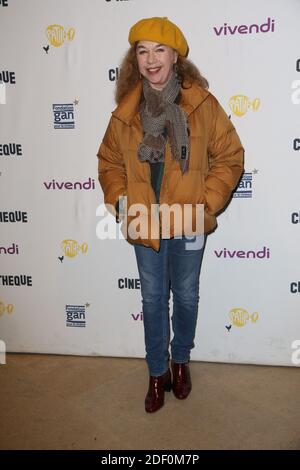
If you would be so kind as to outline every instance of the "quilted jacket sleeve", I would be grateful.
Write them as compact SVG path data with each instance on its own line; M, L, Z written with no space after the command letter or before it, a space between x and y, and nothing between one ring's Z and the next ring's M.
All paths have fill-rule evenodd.
M231 121L215 97L212 96L212 124L208 148L209 158L209 170L205 180L205 184L204 195L206 210L210 214L215 215L222 210L228 201L240 178L244 169L244 149L237 133Z
M126 171L122 154L121 154L118 143L118 139L116 129L116 118L112 117L111 118L97 154L98 160L98 176L99 182L104 194L104 200L105 204L109 204L108 209L111 212L115 215L115 209L120 195L126 195L127 182Z

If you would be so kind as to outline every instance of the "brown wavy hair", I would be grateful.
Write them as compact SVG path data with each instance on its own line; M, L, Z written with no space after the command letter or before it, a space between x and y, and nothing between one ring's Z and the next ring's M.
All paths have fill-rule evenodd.
M135 86L140 79L140 74L136 57L136 45L131 46L124 57L120 67L119 77L116 83L115 98L116 103L119 104L122 100ZM196 66L189 60L181 56L178 56L177 65L177 74L183 88L190 88L192 82L195 82L203 88L208 89L209 85L207 80L202 75Z

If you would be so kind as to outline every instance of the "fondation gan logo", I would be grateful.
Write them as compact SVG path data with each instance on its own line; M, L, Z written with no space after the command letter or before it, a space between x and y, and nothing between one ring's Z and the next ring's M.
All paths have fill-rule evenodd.
M90 305L91 304L87 303L83 305L66 305L65 309L66 317L66 326L69 327L86 327L86 310Z
M54 129L74 129L75 127L74 107L74 103L68 103L64 104L53 104L52 106L53 110L54 122Z
M253 192L252 183L253 185L253 173L249 172L245 172L242 177L235 192L233 193L233 197L236 198L252 198Z

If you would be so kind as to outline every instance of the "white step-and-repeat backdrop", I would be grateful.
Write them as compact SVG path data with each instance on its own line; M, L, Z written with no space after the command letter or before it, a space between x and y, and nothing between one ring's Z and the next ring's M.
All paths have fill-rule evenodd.
M144 341L139 280L133 247L124 240L115 225L116 240L100 240L95 232L102 217L96 213L104 198L97 179L97 152L114 105L113 95L121 60L128 47L127 37L130 26L143 17L167 16L183 29L190 46L190 56L210 82L210 91L217 97L235 125L246 150L246 167L244 175L228 209L218 219L218 228L208 239L201 273L199 314L196 343L192 360L298 366L300 359L300 68L300 0L294 0L162 0L0 0L0 342L2 351L107 356L144 357Z

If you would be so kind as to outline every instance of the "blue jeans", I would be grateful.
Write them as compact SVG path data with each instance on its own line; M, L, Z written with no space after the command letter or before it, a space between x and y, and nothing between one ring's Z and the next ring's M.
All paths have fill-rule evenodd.
M171 342L171 356L173 361L177 363L189 362L191 350L194 346L194 340L198 313L199 291L199 278L206 236L201 235L194 237L177 237L169 239L162 239L159 252L151 248L140 245L134 245L140 279L143 309L143 318L145 338L146 359L151 376L158 376L163 374L168 370L170 333L169 307L170 287L173 294L173 313L172 318L173 338Z

